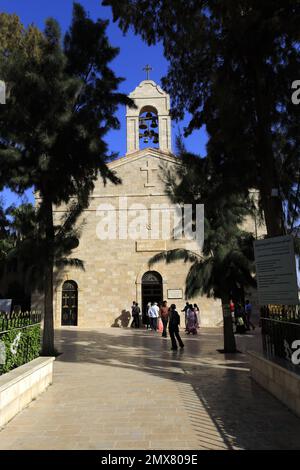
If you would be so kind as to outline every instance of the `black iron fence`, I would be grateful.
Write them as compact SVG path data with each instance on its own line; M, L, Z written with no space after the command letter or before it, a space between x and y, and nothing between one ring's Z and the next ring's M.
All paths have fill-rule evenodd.
M269 305L267 306L263 306L260 311L261 317L276 320L286 321L296 323L300 323L300 305Z
M0 332L6 331L13 328L20 328L32 324L40 323L42 318L40 312L36 311L30 311L28 312L6 314L4 313L0 314Z
M300 322L287 321L271 318L261 318L263 349L266 356L271 359L277 359L281 360L283 365L292 367L295 371L300 373Z
M40 352L41 340L41 313L37 312L28 312L24 313L10 315L9 317L5 316L0 317L0 375L28 362L38 357Z

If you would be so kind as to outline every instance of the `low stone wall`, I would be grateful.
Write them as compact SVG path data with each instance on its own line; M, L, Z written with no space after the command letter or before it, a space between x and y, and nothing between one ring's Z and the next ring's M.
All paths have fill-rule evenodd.
M269 360L260 354L253 352L248 352L250 360L251 377L255 381L286 405L286 406L300 417L300 375L296 374L289 370Z
M1 376L0 377L0 427L7 423L9 421L18 413L22 410L35 398L40 394L52 383L53 371L53 364L54 358L50 357L40 357L30 362L15 369Z

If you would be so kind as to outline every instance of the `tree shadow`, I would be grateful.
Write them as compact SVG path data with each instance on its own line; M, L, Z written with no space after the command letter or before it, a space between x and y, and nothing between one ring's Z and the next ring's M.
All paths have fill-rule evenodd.
M163 340L157 333L140 330L120 330L120 334L106 331L57 330L56 336L63 349L63 355L57 360L67 362L82 362L140 371L169 380L175 381L178 387L181 399L199 442L199 448L216 449L298 449L300 445L300 420L278 401L250 379L248 362L246 354L220 356L216 351L217 343L222 341L221 335L212 333L202 333L197 337L184 337L185 351L170 352L170 340ZM281 422L281 426L275 425Z

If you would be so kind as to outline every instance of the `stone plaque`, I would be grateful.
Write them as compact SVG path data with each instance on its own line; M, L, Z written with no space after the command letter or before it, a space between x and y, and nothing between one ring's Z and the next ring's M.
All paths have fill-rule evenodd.
M140 240L142 241L136 241L136 251L139 252L158 252L165 251L166 249L166 241L162 240L144 240L146 241Z
M167 293L168 295L168 299L182 299L183 297L183 293L182 289L168 289Z

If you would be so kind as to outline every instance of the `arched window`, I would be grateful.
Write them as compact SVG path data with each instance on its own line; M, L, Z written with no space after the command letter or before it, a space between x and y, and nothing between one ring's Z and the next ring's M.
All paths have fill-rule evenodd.
M71 281L67 280L69 281L64 282L62 289L62 303L61 324L71 326L77 326L78 318L78 287L75 281Z
M148 271L143 275L142 280L142 304L143 312L145 312L147 304L150 302L155 302L159 303L163 301L163 283L162 276L158 272L154 271Z
M159 147L159 142L158 119L158 115L156 109L152 106L144 106L141 110L139 117L139 129L140 149L148 147L152 147L157 148Z

